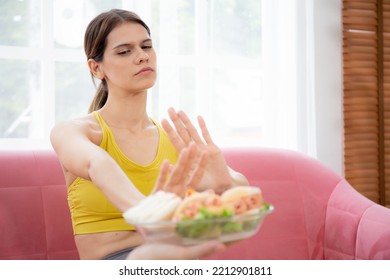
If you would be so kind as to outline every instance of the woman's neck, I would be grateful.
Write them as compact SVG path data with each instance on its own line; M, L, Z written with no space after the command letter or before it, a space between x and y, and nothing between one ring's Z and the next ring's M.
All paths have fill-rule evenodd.
M142 92L142 93L120 97L114 96L116 97L109 96L106 103L99 111L99 113L103 118L108 125L114 127L118 128L137 129L142 129L152 124L152 123L146 112L147 92Z

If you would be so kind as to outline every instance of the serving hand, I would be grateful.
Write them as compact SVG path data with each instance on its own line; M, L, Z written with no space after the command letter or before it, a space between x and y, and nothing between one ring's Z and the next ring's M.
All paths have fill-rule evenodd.
M138 247L130 253L127 259L132 260L188 260L201 258L222 251L226 249L225 245L216 241L207 241L207 242L200 244L189 246L184 246L172 244L164 243L146 243Z
M198 119L198 123L202 134L203 140L200 136L197 130L188 117L183 111L176 112L172 107L168 110L168 114L175 128L175 130L166 119L162 119L162 125L172 143L179 152L195 143L198 151L198 153L208 153L208 159L206 169L202 178L198 185L197 189L201 191L212 188L218 193L220 193L234 185L234 180L232 176L235 172L228 167L221 151L218 146L214 144L212 140L203 118L199 116ZM246 182L246 178L242 181Z

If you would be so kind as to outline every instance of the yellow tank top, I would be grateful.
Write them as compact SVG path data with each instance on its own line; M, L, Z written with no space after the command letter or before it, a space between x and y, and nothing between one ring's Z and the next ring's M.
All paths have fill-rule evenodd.
M78 177L68 188L68 203L71 215L74 234L82 234L126 230L134 230L134 227L126 223L120 211L109 202L99 188L94 185L91 181ZM168 159L172 165L177 162L178 154L165 132L157 122L153 121L159 132L159 144L157 154L153 162L146 166L137 164L126 157L120 150L109 127L97 112L93 112L93 114L100 124L103 134L102 140L100 147L107 151L118 164L141 193L148 196L153 188L158 177L159 171L164 159Z

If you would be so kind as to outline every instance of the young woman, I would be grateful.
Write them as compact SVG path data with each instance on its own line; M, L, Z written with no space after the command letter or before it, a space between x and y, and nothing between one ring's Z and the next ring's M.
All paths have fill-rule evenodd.
M51 135L52 144L61 162L68 187L68 197L76 243L81 259L125 259L131 250L144 242L133 226L126 224L121 214L155 190L164 189L182 195L189 186L204 189L213 188L218 192L237 184L247 184L245 177L229 168L224 160L221 152L212 141L202 118L199 119L203 140L185 114L169 109L169 115L175 128L164 119L161 125L149 117L146 111L147 90L153 86L156 80L157 70L156 57L148 26L135 14L128 11L115 9L101 14L92 20L86 29L84 45L88 66L93 77L101 81L87 116L58 124L53 129ZM148 252L147 247L137 252ZM169 180L166 179L169 172Z

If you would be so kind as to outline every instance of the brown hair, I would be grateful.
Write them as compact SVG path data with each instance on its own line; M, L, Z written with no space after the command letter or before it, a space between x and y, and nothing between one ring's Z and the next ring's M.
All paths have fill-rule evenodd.
M138 15L129 11L118 9L112 9L112 10L102 13L97 16L91 21L87 27L84 38L84 49L87 59L93 59L97 62L102 61L107 42L107 37L113 29L122 23L127 22L137 23L143 26L147 31L150 37L150 29ZM103 79L99 85L88 112L90 113L103 107L107 100L108 94L108 89L107 82ZM93 82L96 86L93 74L91 73Z

